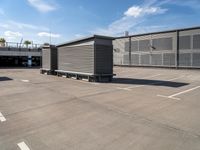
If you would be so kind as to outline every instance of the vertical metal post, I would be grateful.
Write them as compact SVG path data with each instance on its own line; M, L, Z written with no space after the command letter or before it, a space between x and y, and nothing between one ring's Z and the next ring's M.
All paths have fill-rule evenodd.
M177 45L176 46L176 63L175 61L176 65L176 69L180 68L179 67L179 32L177 29L176 34L176 39L177 37L176 42Z
M131 37L129 37L129 65L130 67L132 63L131 52Z

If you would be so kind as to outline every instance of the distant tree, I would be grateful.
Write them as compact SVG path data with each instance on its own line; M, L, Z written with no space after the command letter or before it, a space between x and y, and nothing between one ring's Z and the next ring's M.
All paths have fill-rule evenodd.
M51 45L49 43L44 43L43 45L47 46Z
M6 42L7 41L3 38L0 38L0 46L3 46L4 47Z
M28 49L28 45L32 44L32 42L27 40L25 41L24 42L24 43Z

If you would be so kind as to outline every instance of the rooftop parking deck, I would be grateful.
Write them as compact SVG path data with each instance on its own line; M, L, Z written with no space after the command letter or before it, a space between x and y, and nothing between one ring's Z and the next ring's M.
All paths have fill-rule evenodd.
M199 150L200 146L200 97L200 70L176 70L166 69L114 67L114 73L117 74L112 83L95 83L70 79L54 76L41 75L38 69L0 69L0 150L15 150L20 148L28 148L32 150L116 150Z

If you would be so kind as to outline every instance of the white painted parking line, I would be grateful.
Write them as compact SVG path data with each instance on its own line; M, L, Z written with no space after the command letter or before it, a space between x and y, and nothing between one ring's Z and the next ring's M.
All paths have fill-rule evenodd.
M6 120L6 119L0 111L0 120L1 122L5 122Z
M131 89L127 88L117 87L117 89L122 90L131 91Z
M28 80L22 80L20 81L28 83L30 81Z
M187 93L189 92L197 89L200 88L200 86L199 86L192 88L178 93L168 96L170 97L174 97L182 94Z
M179 76L181 77L172 78L165 81L174 81L182 78L186 76Z
M164 98L177 100L182 100L179 98L166 96L164 95L159 95L159 94L156 96Z
M30 149L26 144L25 142L21 142L17 144L20 149L23 150L30 150Z
M194 87L190 89L177 93L174 94L169 96L162 95L158 95L156 96L168 98L170 99L174 99L179 100L181 99L176 97L177 96L190 92L195 90L199 88L200 88L200 86L195 86L197 87Z

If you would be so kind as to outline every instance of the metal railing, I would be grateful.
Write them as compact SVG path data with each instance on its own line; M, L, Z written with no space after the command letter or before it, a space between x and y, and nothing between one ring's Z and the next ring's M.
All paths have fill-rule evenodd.
M21 43L10 42L6 42L4 43L0 43L0 47L11 48L21 48L36 49L41 48L41 44L29 44L29 45Z

